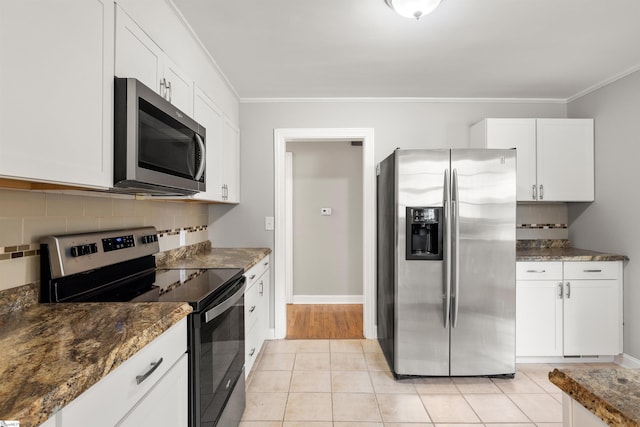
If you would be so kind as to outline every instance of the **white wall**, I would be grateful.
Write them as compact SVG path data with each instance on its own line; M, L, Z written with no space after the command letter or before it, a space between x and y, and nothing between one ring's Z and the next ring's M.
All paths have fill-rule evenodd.
M237 206L216 205L211 209L213 244L218 247L239 246L274 248L274 232L264 230L264 216L274 216L273 130L277 128L373 128L375 132L375 157L377 163L390 154L396 147L407 148L426 148L467 147L469 142L469 126L486 117L566 117L566 104L524 103L428 102L287 102L281 103L241 103L241 203Z
M624 319L624 352L640 359L640 288L638 284L640 277L640 265L636 260L640 259L640 235L636 216L640 210L640 198L637 186L640 181L640 168L637 163L640 158L640 71L626 77L568 104L568 116L574 118L595 117L595 202L588 204L569 204L570 238L576 247L612 252L627 255L631 260L625 264Z
M362 146L351 146L350 141L332 141L328 142L287 142L287 150L293 154L293 297L313 295L334 296L363 294L362 279L362 217ZM321 215L320 210L324 207L332 208L331 216ZM307 303L318 302L310 300L300 300Z

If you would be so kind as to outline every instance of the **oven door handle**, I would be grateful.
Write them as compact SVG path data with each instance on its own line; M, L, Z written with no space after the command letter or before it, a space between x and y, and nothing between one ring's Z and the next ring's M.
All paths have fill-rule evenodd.
M244 277L242 277L242 286L230 297L214 307L205 313L205 323L207 323L219 316L235 304L241 299L245 291L246 286Z

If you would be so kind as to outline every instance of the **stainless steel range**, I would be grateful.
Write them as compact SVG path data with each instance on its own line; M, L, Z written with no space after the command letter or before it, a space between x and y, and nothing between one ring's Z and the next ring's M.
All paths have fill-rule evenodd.
M190 427L225 426L237 426L245 407L244 342L244 300L245 280L242 269L156 269L154 255L159 251L157 232L153 227L140 228L45 237L41 242L41 303L89 302L187 302L194 308L188 319L189 385Z

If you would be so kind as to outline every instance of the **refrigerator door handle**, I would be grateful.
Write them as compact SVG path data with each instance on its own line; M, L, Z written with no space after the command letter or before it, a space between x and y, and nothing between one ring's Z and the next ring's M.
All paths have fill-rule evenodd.
M451 272L454 290L451 298L453 304L451 321L452 323L452 327L455 328L457 324L459 301L459 218L459 202L457 169L452 169L451 200L451 219L453 223L453 234L451 238L452 246L451 266L452 266Z
M449 327L449 323L451 304L451 247L449 243L451 240L451 225L450 214L451 205L450 194L451 196L449 170L445 169L444 173L443 200L444 222L444 247L445 251L444 256L443 305L443 325L445 329Z

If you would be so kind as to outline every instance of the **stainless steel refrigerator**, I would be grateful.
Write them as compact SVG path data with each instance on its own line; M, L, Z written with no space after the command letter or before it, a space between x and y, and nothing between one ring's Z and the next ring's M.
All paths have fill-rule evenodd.
M377 175L377 273L378 339L395 376L512 376L515 372L515 265L516 167L515 150L489 149L398 150L379 164Z

